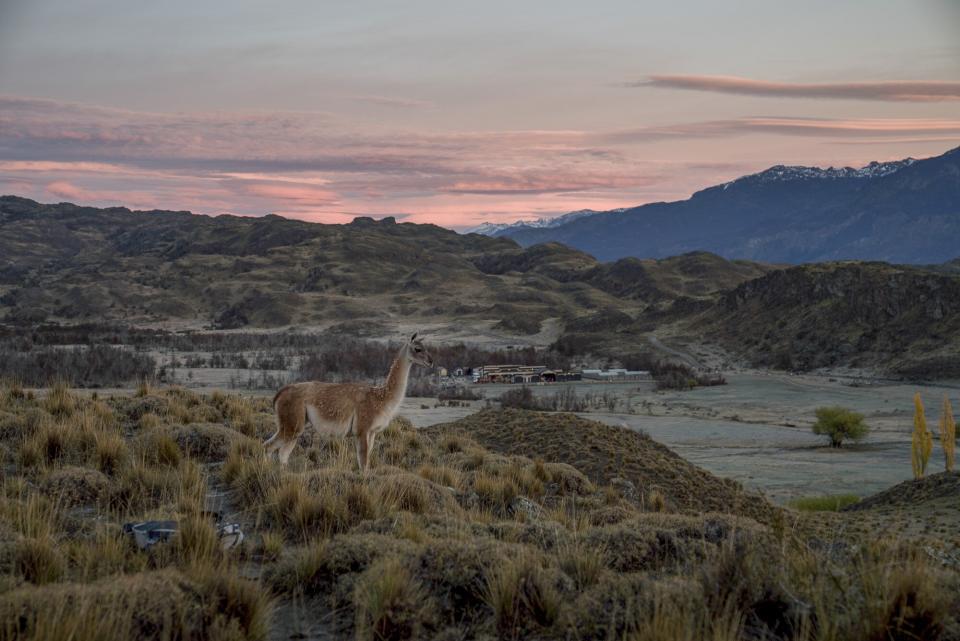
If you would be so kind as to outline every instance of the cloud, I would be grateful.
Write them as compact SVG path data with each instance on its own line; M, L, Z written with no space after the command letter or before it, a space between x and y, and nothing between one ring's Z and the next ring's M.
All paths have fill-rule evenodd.
M49 183L45 189L54 196L75 201L79 201L102 200L103 194L92 192L88 190L72 184L66 181L57 181Z
M744 118L720 120L621 130L596 135L596 141L608 144L683 139L725 137L749 134L770 134L827 138L840 137L867 137L912 136L927 135L931 136L960 135L960 119L913 119L907 118L845 119L784 117L748 117Z
M337 193L308 184L296 184L289 180L269 183L257 182L244 185L243 189L249 194L269 199L305 206L323 206L336 204L338 200Z
M404 109L431 109L435 107L434 103L422 100L376 95L357 95L351 97L352 100L384 107Z
M410 211L409 220L464 226L481 211L505 219L586 208L605 209L651 201L681 198L706 185L715 184L784 160L744 153L752 144L729 144L729 139L763 135L768 149L771 136L807 138L807 151L825 142L946 140L960 137L960 119L844 119L761 116L658 125L607 131L564 130L460 131L371 128L360 123L336 121L327 113L156 113L0 95L0 189L41 200L62 199L93 205L124 205L137 208L191 209L198 212L261 215L268 212L324 222L348 222L356 212L377 216ZM832 152L829 161L855 164L872 158ZM791 162L804 162L804 156L793 155Z
M686 75L654 75L643 81L628 83L629 86L692 90L741 95L823 99L842 99L911 102L935 102L960 100L960 81L900 81L821 83L793 83L764 81L732 76Z

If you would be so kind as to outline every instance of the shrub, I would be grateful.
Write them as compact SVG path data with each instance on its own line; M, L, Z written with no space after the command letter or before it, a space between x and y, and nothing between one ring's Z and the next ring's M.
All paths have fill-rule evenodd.
M0 347L0 377L9 377L31 386L43 386L54 380L71 380L76 386L97 387L116 385L139 379L149 378L153 376L155 365L153 358L144 354L118 347L103 345L94 345L87 347L47 347L33 346L25 351L19 351L6 346Z
M840 448L844 440L851 440L858 441L864 438L869 432L869 427L865 424L863 415L845 408L837 406L817 408L816 413L817 420L812 429L815 434L828 436L831 447Z
M511 389L503 393L499 398L502 407L507 408L511 408L537 410L543 409L541 405L530 388L524 385L519 388Z
M457 385L452 387L446 387L440 390L437 396L439 401L458 400L464 401L481 400L484 398L483 394L463 385Z
M860 498L856 495L850 494L841 494L837 495L829 495L814 497L803 497L790 501L789 506L800 511L838 511L847 506L858 502Z

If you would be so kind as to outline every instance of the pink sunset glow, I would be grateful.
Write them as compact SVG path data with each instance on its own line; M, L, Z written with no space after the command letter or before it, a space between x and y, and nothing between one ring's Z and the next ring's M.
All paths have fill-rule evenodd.
M620 3L608 15L577 4L555 2L524 10L484 5L467 20L450 5L365 9L297 4L297 12L230 5L230 20L207 22L204 29L176 17L208 10L185 6L159 10L154 19L179 37L171 47L159 29L118 8L70 13L70 21L56 19L59 9L27 4L0 16L0 83L0 191L46 201L257 216L272 213L318 222L347 222L357 215L388 216L464 229L483 223L551 216L586 208L602 210L687 197L698 189L777 164L860 166L870 161L935 155L960 144L958 51L951 30L942 26L957 14L943 2L910 12L880 11L894 0L879 0L872 21L859 20L855 3L787 9L754 2L751 27L705 0L693 4L724 39L691 39L680 46L667 35L686 12ZM835 28L825 31L816 11L831 10ZM84 25L101 36L81 38ZM772 28L790 23L790 34ZM32 44L51 43L42 53Z

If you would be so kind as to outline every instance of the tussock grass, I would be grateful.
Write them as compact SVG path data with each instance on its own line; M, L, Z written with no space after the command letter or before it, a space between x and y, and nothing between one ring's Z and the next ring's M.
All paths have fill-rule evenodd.
M50 583L59 580L64 573L65 561L51 538L50 536L39 538L24 538L16 542L14 552L16 573L28 582L38 584Z
M154 466L174 467L178 466L183 458L182 450L170 432L161 428L157 428L145 432L138 437L136 443L138 454L146 464Z
M574 540L561 545L557 551L558 567L573 580L578 589L583 589L595 584L607 569L607 552L603 546L589 546L578 540Z
M802 641L951 638L959 630L960 582L957 571L934 556L950 538L914 532L908 541L846 526L864 511L830 514L776 509L692 466L640 435L609 432L564 416L538 416L530 429L522 412L487 413L466 420L474 433L456 427L418 431L398 420L380 437L372 471L358 474L351 441L307 433L287 468L266 458L259 440L273 426L270 403L221 393L206 397L189 391L148 389L142 396L93 399L74 394L70 413L48 404L47 396L12 395L5 387L0 408L0 443L11 464L0 485L0 640L66 638L252 639L300 633L287 615L293 608L311 627L335 638L554 639L760 639ZM142 553L119 532L123 522L152 518L179 520L179 531L172 541ZM241 523L249 542L238 550L223 550L206 504L214 490L222 498L228 519ZM270 621L272 601L279 601L286 619ZM574 446L582 429L586 451ZM476 441L498 444L493 452Z
M502 559L487 576L483 594L484 599L493 612L498 632L508 638L521 638L531 629L551 627L557 620L560 612L560 597L538 558L532 553L524 553L515 557Z
M460 488L463 482L463 475L455 468L445 465L422 465L416 470L419 475L433 483L456 490Z
M519 489L512 478L499 476L484 472L479 472L473 475L472 486L479 499L480 506L500 515L507 515L513 502L519 495Z
M108 476L114 476L120 473L130 462L131 458L130 449L122 436L116 433L102 432L95 436L94 456L97 469Z
M426 592L398 558L386 558L372 565L358 581L354 594L354 605L356 613L356 639L385 640L413 639L418 637L427 617L429 605Z
M265 639L270 603L266 595L252 583L231 572L196 571L191 576L168 570L111 578L93 583L66 583L42 586L26 586L0 595L0 639L48 640L53 639L136 639L153 640L214 638Z
M67 383L61 380L54 383L49 389L44 399L44 408L52 415L58 417L67 417L71 416L76 408L76 400Z

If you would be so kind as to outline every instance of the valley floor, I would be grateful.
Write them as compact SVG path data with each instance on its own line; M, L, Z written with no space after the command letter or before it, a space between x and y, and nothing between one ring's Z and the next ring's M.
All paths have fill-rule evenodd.
M910 451L914 393L920 391L928 409L928 421L933 432L942 396L947 393L956 403L960 390L957 384L921 385L885 382L852 387L847 381L825 377L752 372L727 375L728 385L683 392L655 392L650 384L574 384L577 394L605 392L629 401L630 411L592 411L581 415L598 421L644 431L685 458L719 476L736 480L752 489L761 490L774 501L783 503L800 496L849 493L865 496L911 478ZM825 439L810 432L816 407L839 404L864 414L872 431L863 442L834 449L825 445ZM459 418L471 413L483 402L476 402L473 407L437 407L420 399L407 399L402 413L420 427ZM482 386L487 398L495 398L511 386ZM936 472L944 465L937 442L930 467ZM554 394L559 385L533 387L534 394Z
M532 386L534 395L551 396L569 386L581 398L591 395L605 408L603 397L616 398L617 410L596 409L579 414L604 423L644 431L685 458L719 476L739 481L749 488L763 492L774 502L784 504L797 497L827 494L853 494L863 497L911 478L910 449L914 392L921 392L935 440L931 471L942 470L943 460L936 433L936 422L943 395L948 394L955 404L960 400L960 382L946 382L930 385L762 371L725 373L728 385L684 391L655 391L652 383L579 383ZM826 440L811 433L815 408L838 404L864 414L872 432L862 443L849 443L838 450L825 446ZM486 406L486 399L451 407L430 398L406 398L400 413L420 428L463 418ZM197 368L193 383L208 389L222 386L232 370L214 370ZM481 385L474 388L491 401L516 385ZM275 388L243 392L259 397L272 397ZM220 377L207 381L203 375Z

